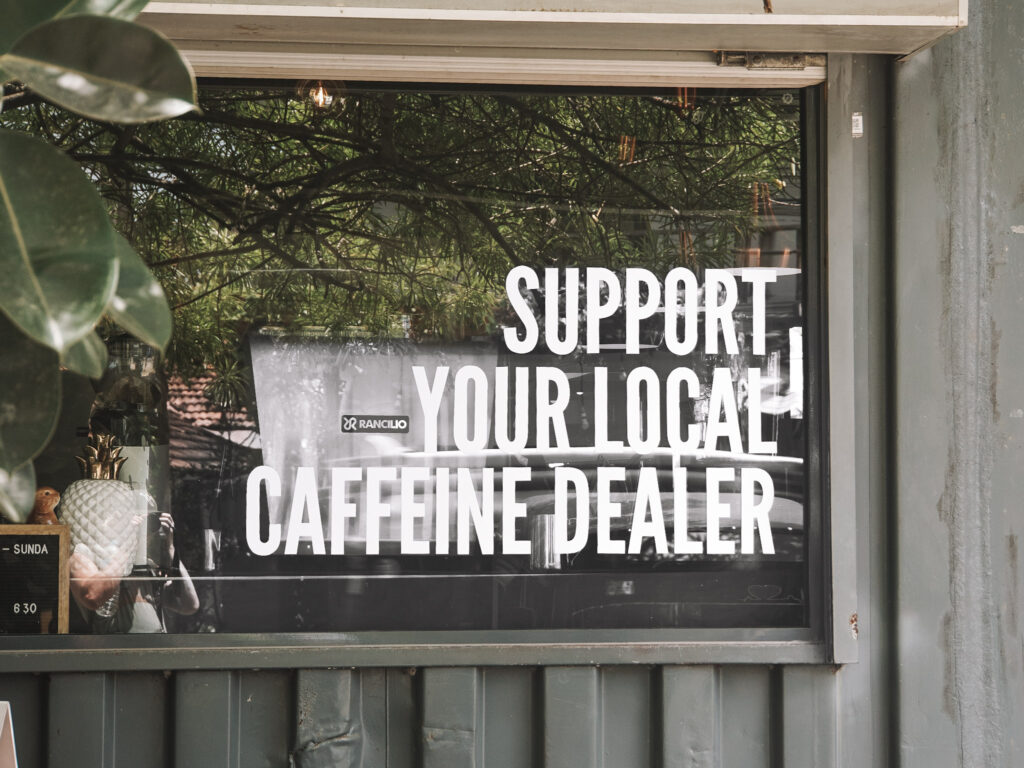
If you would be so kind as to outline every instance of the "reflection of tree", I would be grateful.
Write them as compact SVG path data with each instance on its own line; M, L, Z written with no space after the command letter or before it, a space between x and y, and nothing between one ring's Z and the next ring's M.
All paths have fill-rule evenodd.
M691 106L671 92L640 95L371 91L353 88L322 110L284 90L210 87L202 93L202 113L165 124L129 128L92 123L25 98L13 100L3 123L42 133L83 163L99 182L120 226L162 278L177 315L173 360L186 371L214 358L256 319L284 325L317 325L348 334L403 335L401 316L408 316L412 335L461 338L488 331L504 291L504 277L511 265L642 265L661 273L672 267L732 264L734 248L766 217L794 205L799 144L797 109L790 95L707 94Z

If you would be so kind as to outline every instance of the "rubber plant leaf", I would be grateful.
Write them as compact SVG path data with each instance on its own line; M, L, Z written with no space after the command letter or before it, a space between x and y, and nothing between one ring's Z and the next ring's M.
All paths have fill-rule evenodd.
M49 20L77 14L90 14L114 17L132 21L146 5L149 0L0 0L0 19L4 20L0 28L0 53L6 53L17 39L35 26Z
M66 349L60 357L61 365L69 370L83 375L93 379L101 378L106 368L108 357L107 347L97 333L90 332Z
M115 294L106 313L123 328L141 340L163 352L169 343L172 330L172 316L162 287L142 259L124 238L117 234L115 238L115 255L119 263L119 276Z
M60 408L61 385L57 354L52 350L35 342L19 330L6 318L0 315L0 422L0 470L10 474L44 450L56 426Z
M196 109L196 84L191 68L167 39L153 30L131 22L98 16L71 16L47 22L32 29L16 41L9 52L0 59L0 67L42 96L72 111L97 120L121 123L140 123L174 117Z
M12 473L0 468L0 518L5 518L12 523L23 523L26 519L34 506L36 487L36 478L33 463L27 462Z
M42 140L23 134L0 130L0 275L0 309L31 338L61 352L91 331L112 299L117 282L118 262L114 255L114 232L99 194L81 168L69 158Z

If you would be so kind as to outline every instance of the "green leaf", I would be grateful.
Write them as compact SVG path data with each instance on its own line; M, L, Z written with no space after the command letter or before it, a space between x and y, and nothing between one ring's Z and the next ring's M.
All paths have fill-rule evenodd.
M14 523L23 523L34 506L36 487L36 478L33 463L27 462L15 471L10 473L0 468L0 516Z
M4 284L0 294L0 309L29 336L60 352L93 329L113 295L117 279L118 262L114 257L114 233L97 191L78 165L42 140L20 134L0 130L0 270Z
M122 20L97 16L71 16L38 25L16 41L9 53L0 58L3 68L41 95L73 111L94 119L122 123L137 123L169 118L196 109L196 84L191 69L171 43L160 34L146 27Z
M107 311L115 322L141 340L163 352L169 343L172 329L172 315L162 288L144 262L124 238L117 234L115 238L115 255L119 263L119 276L115 294Z
M1 0L0 5L0 16L3 20L0 30L0 53L7 52L17 39L31 28L48 20L75 14L92 14L104 16L111 16L127 20L133 20L149 0Z
M94 379L102 377L106 367L108 358L107 349L102 339L95 332L91 332L69 347L61 356L61 362L63 366L72 371Z
M34 342L0 314L0 375L0 469L10 473L39 454L45 447L55 428L59 414L61 391L57 354L52 350Z

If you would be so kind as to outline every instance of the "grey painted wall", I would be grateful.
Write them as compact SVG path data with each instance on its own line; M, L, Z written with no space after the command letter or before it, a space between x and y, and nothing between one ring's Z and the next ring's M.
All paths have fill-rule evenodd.
M1014 0L972 0L970 27L904 64L875 57L831 57L829 80L829 259L851 282L854 328L853 355L856 446L846 463L855 474L859 662L842 667L658 666L358 669L305 670L13 674L0 677L0 699L12 700L21 767L42 766L396 766L509 766L696 767L1024 766L1024 612L1020 558L1024 489L1024 271L1024 4ZM850 137L850 113L864 113L865 137Z
M1024 493L1024 349L1020 341L1024 318L1024 237L1014 230L1024 223L1024 93L1023 89L1024 4L1011 0L972 0L969 28L898 68L895 83L895 173L893 430L895 467L897 638L896 679L899 701L899 754L902 765L1013 766L1024 765L1024 640L1018 555Z

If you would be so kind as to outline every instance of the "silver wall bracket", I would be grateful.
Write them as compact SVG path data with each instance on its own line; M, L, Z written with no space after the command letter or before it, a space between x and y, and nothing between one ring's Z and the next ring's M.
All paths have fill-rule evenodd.
M718 66L737 67L744 67L751 70L771 69L801 70L809 66L825 66L825 54L762 52L741 52L721 51L718 55Z

